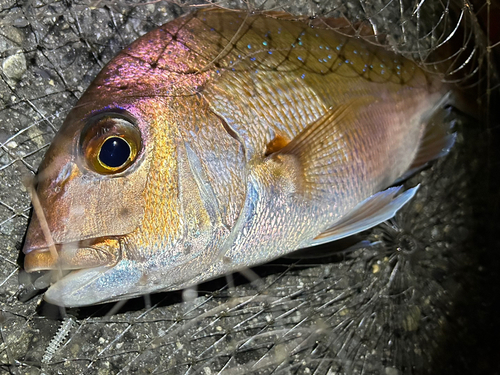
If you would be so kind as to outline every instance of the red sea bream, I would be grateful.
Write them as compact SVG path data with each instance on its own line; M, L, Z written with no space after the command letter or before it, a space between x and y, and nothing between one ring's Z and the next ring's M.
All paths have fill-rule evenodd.
M151 292L180 289L232 272L275 259L295 250L328 242L365 230L387 220L415 194L416 187L406 191L392 186L413 170L444 153L454 139L434 120L448 101L450 88L442 83L442 76L429 74L409 60L359 38L340 34L323 22L295 19L280 13L254 13L211 9L188 14L150 32L119 53L100 73L65 120L40 166L36 191L40 206L31 219L24 247L26 270L72 270L48 289L44 298L51 303L66 306L79 306L127 298Z

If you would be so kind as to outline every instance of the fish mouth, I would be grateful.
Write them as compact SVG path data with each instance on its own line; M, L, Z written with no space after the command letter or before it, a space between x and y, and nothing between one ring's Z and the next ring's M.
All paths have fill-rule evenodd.
M92 268L103 266L113 266L121 259L121 247L119 238L97 238L92 239L61 244L54 244L55 250L50 250L50 247L32 247L24 248L23 251L26 255L24 261L24 268L26 272L30 272L50 270L74 270Z

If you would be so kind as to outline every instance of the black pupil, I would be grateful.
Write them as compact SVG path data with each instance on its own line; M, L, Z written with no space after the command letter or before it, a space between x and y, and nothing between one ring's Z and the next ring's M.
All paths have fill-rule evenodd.
M123 139L119 137L111 137L106 140L102 145L99 154L99 158L101 162L107 167L116 168L121 166L130 158L131 150L129 144Z

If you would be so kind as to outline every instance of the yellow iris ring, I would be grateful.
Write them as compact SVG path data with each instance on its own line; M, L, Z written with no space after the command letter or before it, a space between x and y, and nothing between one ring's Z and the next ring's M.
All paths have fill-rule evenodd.
M100 145L97 153L96 154L96 160L99 166L94 165L95 168L101 168L108 173L117 173L123 170L131 164L134 160L137 155L137 148L135 143L127 141L124 136L116 135L111 135L103 140ZM130 151L129 156L125 162L121 165L117 167L112 167L107 165L102 162L99 156L101 151L102 145L108 140L113 138L118 138L123 139L129 148Z
M89 167L96 172L100 174L114 174L119 173L127 169L135 160L140 150L141 144L141 139L139 130L127 120L120 118L115 118L110 116L102 118L88 128L82 138L81 145L82 153ZM129 156L123 164L117 167L111 167L102 162L99 157L103 145L109 138L121 138L126 142L130 150Z

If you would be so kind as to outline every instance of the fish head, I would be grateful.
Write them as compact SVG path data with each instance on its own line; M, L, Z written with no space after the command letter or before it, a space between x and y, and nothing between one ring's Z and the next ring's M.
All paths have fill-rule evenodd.
M212 267L207 256L201 261L201 256L223 239L238 216L245 197L243 155L240 143L224 128L219 117L209 111L205 102L197 93L214 72L192 68L200 57L182 43L183 33L190 33L189 28L178 29L186 20L178 19L138 40L111 61L99 74L69 114L45 155L35 180L34 209L24 242L25 268L28 272L44 270L69 272L49 288L45 295L46 301L63 306L80 306L121 299L158 290L178 289Z
M147 138L145 131L141 130L134 117L125 110L118 108L88 114L81 119L78 111L69 115L65 123L51 145L40 167L36 182L36 194L43 210L43 218L37 217L41 212L35 212L30 224L25 243L25 253L32 254L28 259L28 263L38 250L47 248L51 240L56 244L76 242L99 238L105 233L107 237L119 236L130 232L139 225L143 214L143 208L137 200L145 186L144 177L147 172L147 166L142 164L145 154L145 142ZM52 240L45 237L41 220L44 220L50 229Z
M123 236L134 231L141 223L144 213L144 205L141 199L145 187L149 165L147 161L148 137L148 127L134 105L118 104L112 102L96 110L86 103L82 103L71 111L47 152L35 179L36 191L34 199L35 208L27 231L23 251L25 255L25 270L30 271L58 269L68 270L113 265L120 259L120 243ZM56 249L56 253L49 251L51 247Z
M187 104L188 99L176 100L148 97L101 104L80 102L69 115L47 152L36 178L36 193L33 200L35 206L24 244L25 268L28 272L44 270L69 272L49 288L45 295L47 301L62 306L80 306L122 299L159 290L177 289L187 285L211 268L209 256L228 233L244 201L244 187L237 176L242 175L244 159L241 145L223 127L220 119L196 100ZM222 151L230 156L229 162L220 158ZM219 142L209 142L210 137L218 137ZM229 193L231 198L222 198Z

